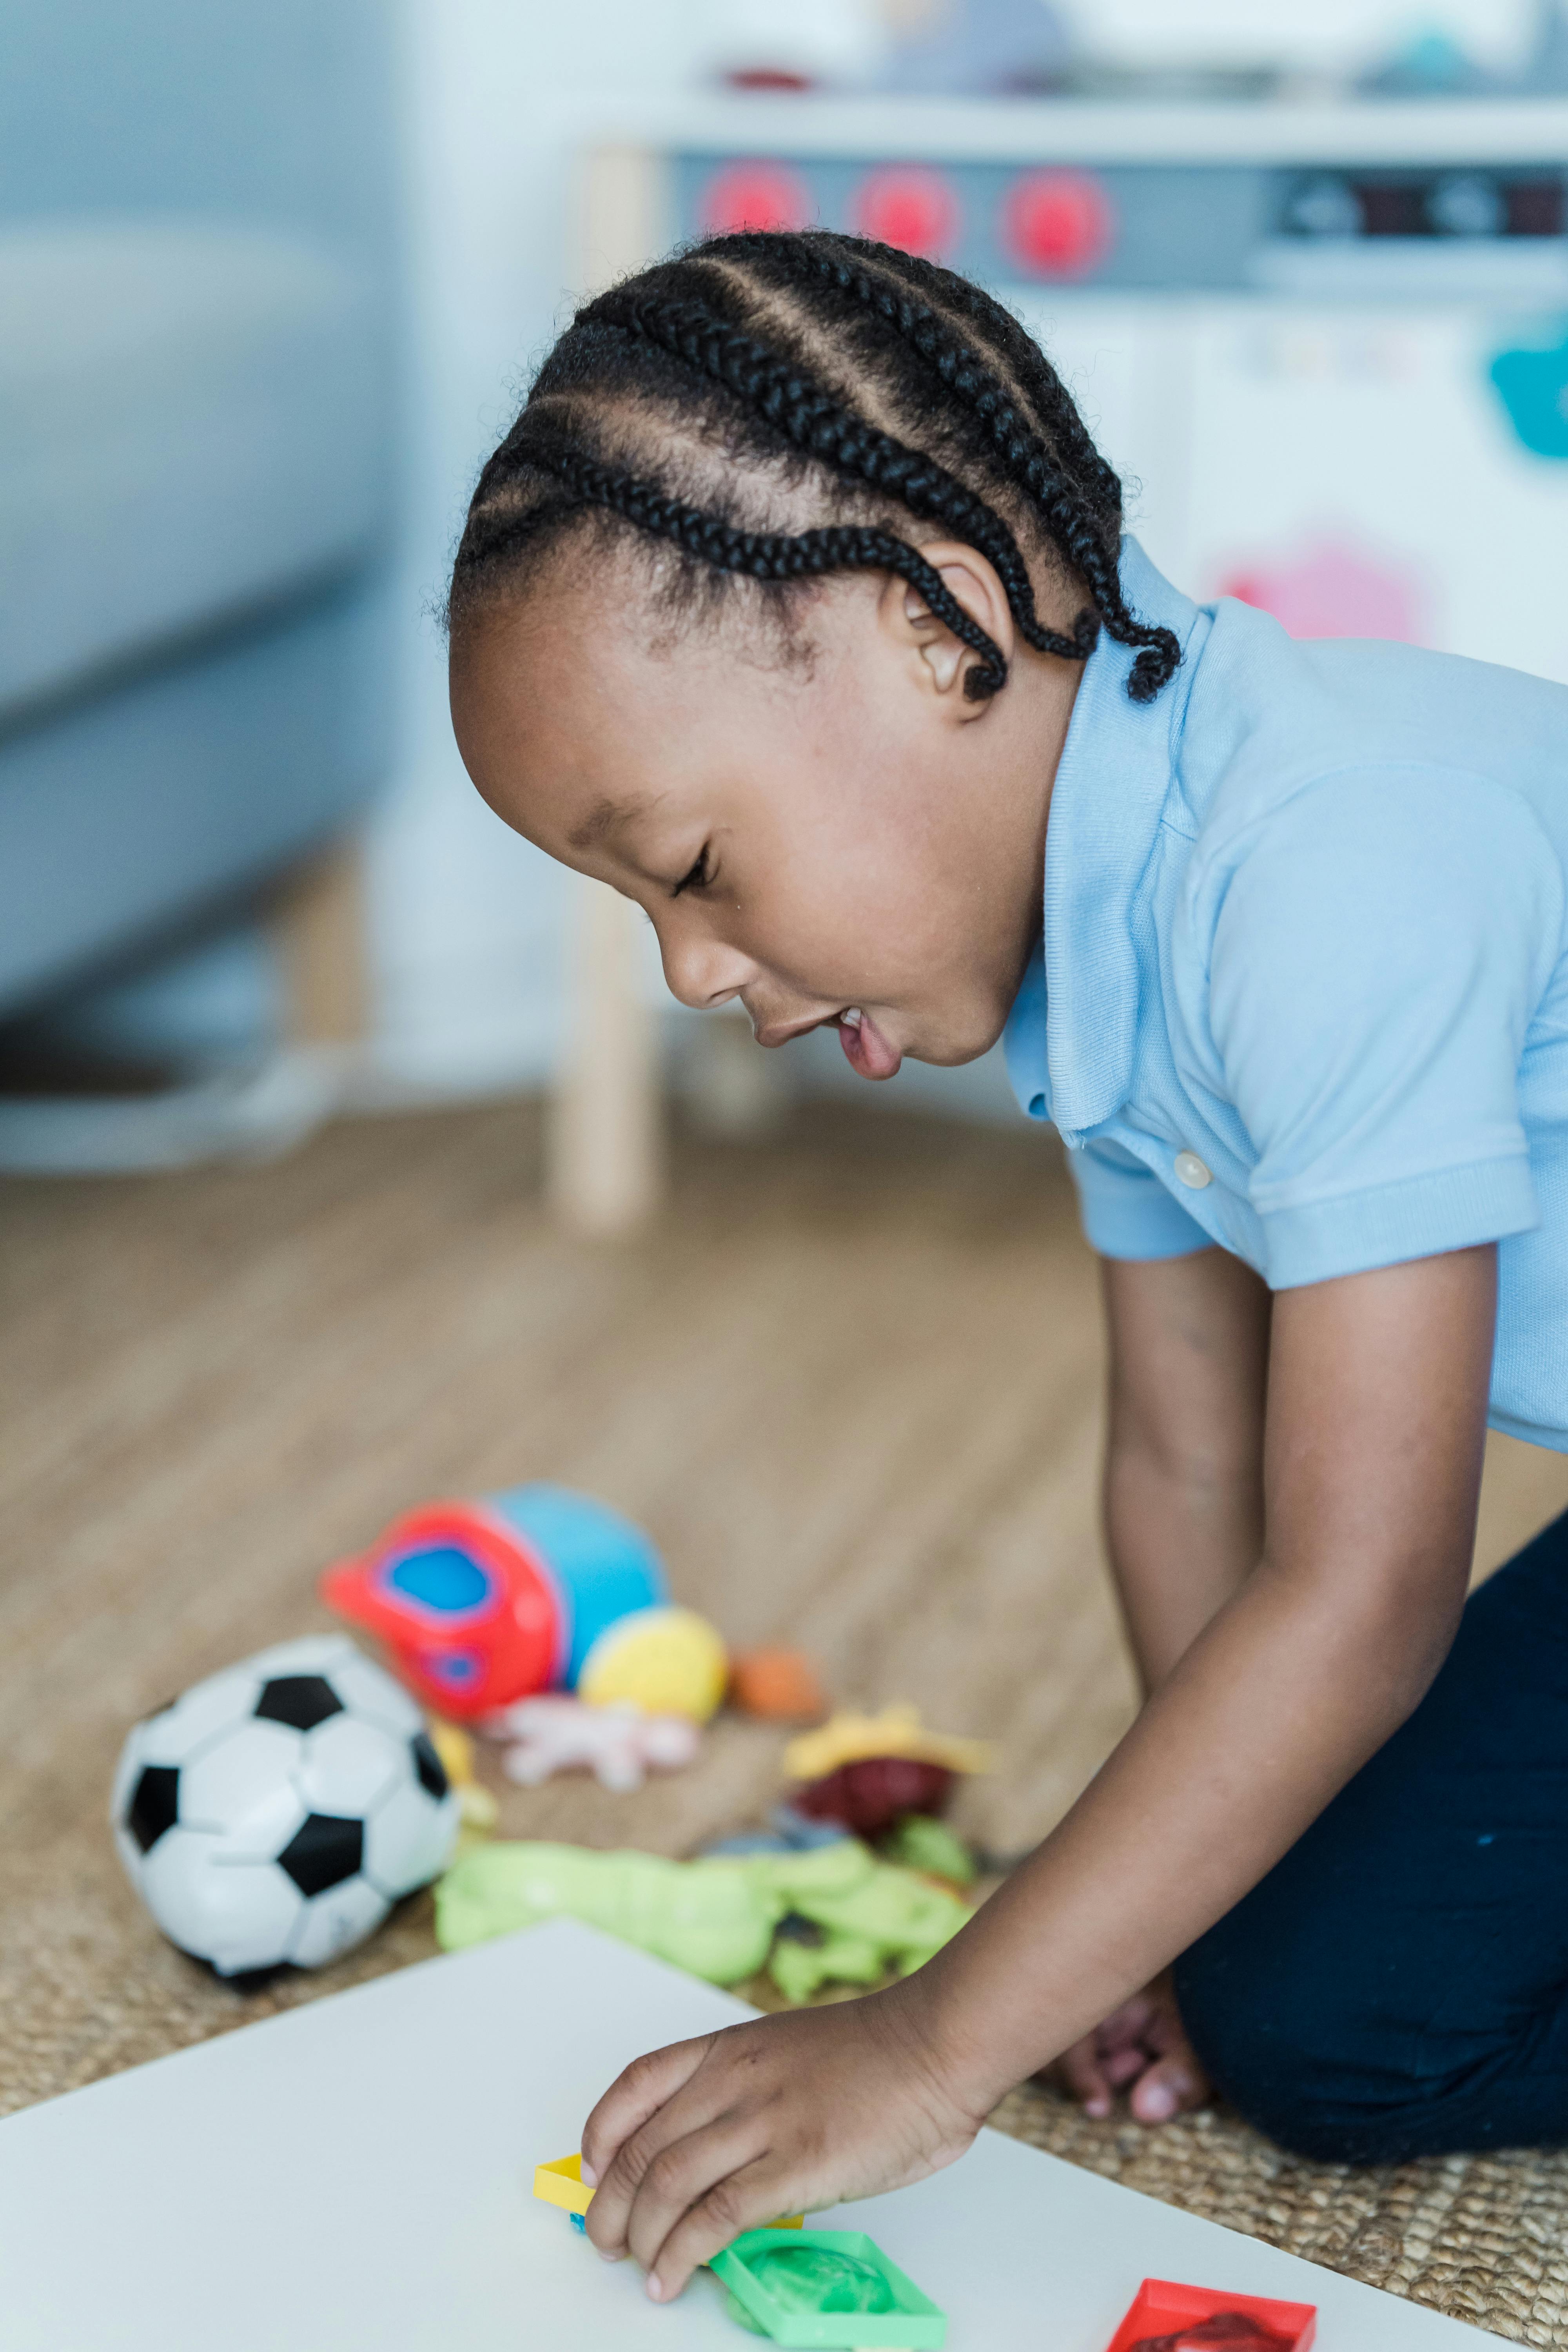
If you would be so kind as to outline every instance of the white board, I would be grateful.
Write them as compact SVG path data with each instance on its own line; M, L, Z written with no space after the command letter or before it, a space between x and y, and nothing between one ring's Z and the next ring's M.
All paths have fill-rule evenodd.
M675 2307L650 2305L633 2264L603 2264L560 2212L531 2199L533 2165L575 2149L585 2112L623 2063L643 2050L746 2015L736 2000L573 1922L558 1922L395 1975L127 2073L0 2122L0 2345L8 2352L734 2352L754 2341L727 2321L718 2284L704 2273ZM834 2221L868 2231L950 2315L949 2352L1103 2352L1145 2273L1320 2305L1319 2352L1456 2352L1495 2339L1149 2200L988 2131L956 2166L914 2188L841 2210Z

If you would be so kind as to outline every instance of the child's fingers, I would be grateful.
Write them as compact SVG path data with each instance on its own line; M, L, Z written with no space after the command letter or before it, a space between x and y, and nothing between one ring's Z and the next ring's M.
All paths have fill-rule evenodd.
M625 2251L625 2220L637 2181L623 2168L617 2179L616 2167L626 2146L694 2075L715 2039L711 2034L647 2053L626 2067L594 2108L584 2127L582 2143L583 2178L595 2191L587 2217L587 2235L602 2252L617 2254Z
M647 2277L647 2292L656 2300L668 2303L679 2294L694 2270L742 2232L776 2218L782 2202L787 2201L773 2168L763 2157L725 2171L679 2218L658 2247Z
M643 2154L643 2135L624 2152L629 2168L642 2169L626 2223L626 2245L634 2257L650 2276L658 2268L673 2295L692 2263L672 2277L663 2253L670 2236L683 2228L693 2210L703 2209L710 2221L725 2219L731 2210L734 2179L766 2152L766 2129L759 2116L742 2116L731 2112L713 2117L686 2116L684 2130L670 2137L649 2158ZM710 2252L729 2242L745 2223L735 2220L725 2234L714 2238ZM681 2103L666 2111L674 2121ZM649 2129L657 2131L666 2119L662 2115Z

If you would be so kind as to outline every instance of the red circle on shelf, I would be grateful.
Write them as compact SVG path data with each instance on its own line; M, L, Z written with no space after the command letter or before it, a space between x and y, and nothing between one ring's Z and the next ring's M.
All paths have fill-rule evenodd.
M1088 275L1105 258L1113 240L1114 219L1110 200L1100 181L1087 172L1055 168L1022 174L1008 190L1004 211L1005 237L1011 254L1035 275L1068 279Z
M724 164L714 174L705 190L700 209L702 228L707 235L723 235L762 230L797 230L808 224L811 209L807 190L798 175L786 165L768 162L741 161Z
M955 191L944 174L924 166L889 166L872 173L862 184L856 201L856 227L861 236L921 257L939 259L952 249L959 227L959 206Z

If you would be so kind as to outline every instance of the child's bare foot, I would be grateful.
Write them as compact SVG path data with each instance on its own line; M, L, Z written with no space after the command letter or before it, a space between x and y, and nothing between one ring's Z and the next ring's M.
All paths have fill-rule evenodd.
M1212 2087L1187 2039L1168 1975L1164 1975L1119 2006L1097 2029L1065 2052L1049 2071L1051 2077L1080 2102L1088 2115L1100 2118L1111 2115L1117 2092L1130 2090L1130 2112L1142 2124L1157 2124L1206 2104Z

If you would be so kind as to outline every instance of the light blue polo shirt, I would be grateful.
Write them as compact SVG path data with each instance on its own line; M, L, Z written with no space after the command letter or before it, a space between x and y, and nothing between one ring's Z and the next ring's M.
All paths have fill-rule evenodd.
M1103 635L1086 667L1052 795L1046 855L1043 938L1007 1023L1005 1047L1014 1091L1031 1118L1054 1120L1068 1146L1089 1241L1106 1256L1148 1261L1223 1244L1278 1290L1493 1240L1501 1244L1490 1420L1516 1435L1568 1452L1568 691L1520 672L1383 642L1292 640L1269 615L1227 599L1200 608L1173 588L1129 538L1121 568L1128 603L1182 638L1184 666L1152 705L1126 698L1131 655Z

